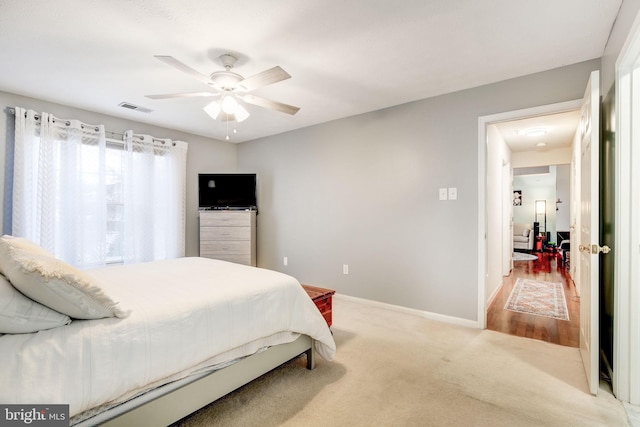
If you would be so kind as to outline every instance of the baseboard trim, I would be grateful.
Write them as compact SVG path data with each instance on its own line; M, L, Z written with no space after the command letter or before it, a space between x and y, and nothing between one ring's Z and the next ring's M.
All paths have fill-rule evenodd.
M337 293L332 297L335 298L370 306L389 310L412 315L433 320L465 327L480 328L479 322L472 320L425 311L371 300Z
M490 296L487 301L486 305L487 309L491 306L502 288L504 284L504 276L503 278L499 284Z

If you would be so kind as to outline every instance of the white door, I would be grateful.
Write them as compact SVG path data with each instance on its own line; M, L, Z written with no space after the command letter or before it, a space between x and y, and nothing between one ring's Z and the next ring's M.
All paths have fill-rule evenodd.
M580 285L581 289L580 302L580 351L584 365L591 394L597 394L599 383L599 269L598 255L599 251L599 96L599 71L593 71L584 95L581 112L581 118L578 130L580 134L580 178L580 228L578 237L580 254Z

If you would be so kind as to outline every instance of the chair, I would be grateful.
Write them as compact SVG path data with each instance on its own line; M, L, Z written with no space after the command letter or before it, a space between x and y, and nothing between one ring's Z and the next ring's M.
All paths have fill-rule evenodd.
M531 251L533 250L534 240L534 233L532 228L530 224L522 223L513 223L513 249L521 249Z

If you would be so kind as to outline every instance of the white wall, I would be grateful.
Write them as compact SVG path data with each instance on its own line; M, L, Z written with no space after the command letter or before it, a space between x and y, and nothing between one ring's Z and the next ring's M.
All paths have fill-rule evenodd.
M556 197L560 199L562 203L557 204L556 219L556 227L557 231L570 231L571 219L570 213L571 195L571 164L564 164L556 166Z
M551 232L551 241L555 243L556 229L556 213L555 209L556 191L556 167L552 166L547 174L531 175L518 175L514 176L514 190L522 190L522 205L514 207L514 222L532 224L536 221L535 208L535 203L538 199L546 201L546 231ZM543 216L538 218L540 223L540 229L543 230L545 226Z
M107 130L119 132L129 129L142 133L179 140L183 140L189 143L187 160L186 231L186 238L185 247L187 256L197 256L199 252L198 218L197 211L197 173L202 172L233 172L236 168L236 146L231 144L177 131L78 109L45 101L4 92L0 92L0 104L3 108L0 118L0 168L0 191L2 191L3 208L0 214L0 222L3 226L3 233L10 233L10 219L11 205L10 192L6 188L11 182L11 174L12 144L6 141L14 141L10 131L12 128L13 114L8 114L4 108L17 106L50 113L61 118L77 119L89 124L104 124Z
M478 150L477 145L478 117L581 98L590 72L599 68L599 59L562 68L398 106L241 144L238 148L238 164L241 169L258 171L260 181L260 213L258 217L258 262L260 266L290 273L304 282L333 288L344 294L470 320L478 319ZM458 187L458 201L438 201L439 187ZM342 264L350 264L350 275L342 275ZM289 266L282 266L283 256L288 256Z
M501 285L503 276L504 246L504 238L507 233L511 240L511 229L510 225L511 209L508 216L509 222L504 222L505 199L512 200L511 194L504 191L505 187L503 166L510 163L511 153L496 126L492 124L487 127L487 195L486 199L487 219L487 253L492 254L488 259L485 286L485 301L489 301ZM506 255L511 259L511 248ZM511 187L510 181L507 187Z
M517 152L512 154L512 168L519 168L543 166L559 164L569 164L571 161L572 152L570 147L562 147L564 148L551 149L543 151L535 151Z

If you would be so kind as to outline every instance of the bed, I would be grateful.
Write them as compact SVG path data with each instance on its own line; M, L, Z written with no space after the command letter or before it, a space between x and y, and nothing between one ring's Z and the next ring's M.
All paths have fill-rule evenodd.
M99 306L113 312L113 316L81 320L54 310L56 314L63 316L62 325L34 332L8 333L0 336L0 376L4 385L0 390L0 401L4 404L68 404L72 425L168 425L302 353L307 355L307 367L312 369L314 352L331 361L335 353L335 343L326 322L297 280L279 272L204 258L182 258L141 264L101 268L82 272L100 293ZM24 282L1 259L5 257L0 244L0 272L18 289L12 278ZM50 294L47 300L28 287L19 290L30 299L56 306ZM59 272L49 281L61 280Z

